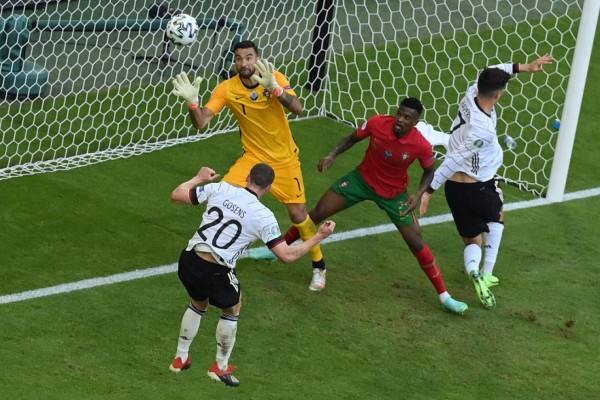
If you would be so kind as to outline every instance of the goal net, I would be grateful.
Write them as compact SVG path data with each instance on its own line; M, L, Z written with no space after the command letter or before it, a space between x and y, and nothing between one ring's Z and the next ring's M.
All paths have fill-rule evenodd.
M408 95L421 98L425 106L424 119L441 131L448 131L461 96L482 67L503 62L528 62L545 53L552 53L557 61L550 74L527 75L512 80L499 108L499 135L508 134L519 144L514 150L505 150L505 165L499 172L504 180L541 196L547 187L557 133L551 122L561 115L582 12L582 0L524 2L516 0L421 1L345 0L246 0L155 3L136 0L76 1L18 1L0 1L0 104L2 139L0 143L0 179L72 168L148 152L238 129L230 112L221 113L202 134L192 128L182 104L170 95L172 76L183 71L206 78L201 87L200 99L206 101L216 84L232 71L231 46L243 39L256 40L263 55L287 75L305 106L302 118L329 117L354 126L374 114L394 113L400 100ZM180 11L196 16L201 29L196 43L180 48L166 43L163 30L170 15Z

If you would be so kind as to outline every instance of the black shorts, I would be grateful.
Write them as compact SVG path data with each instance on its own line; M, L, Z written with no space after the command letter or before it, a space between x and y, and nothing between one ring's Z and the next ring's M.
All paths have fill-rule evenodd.
M180 256L178 267L178 275L192 300L201 301L208 299L210 304L216 307L223 309L231 307L239 303L241 286L238 281L235 270L222 265L209 262L201 258L193 251L189 251L183 250Z
M461 237L468 238L473 238L484 232L489 232L488 223L499 221L503 205L503 198L502 191L495 179L486 182L464 183L460 183L452 181L446 181L445 186L445 195L457 229Z

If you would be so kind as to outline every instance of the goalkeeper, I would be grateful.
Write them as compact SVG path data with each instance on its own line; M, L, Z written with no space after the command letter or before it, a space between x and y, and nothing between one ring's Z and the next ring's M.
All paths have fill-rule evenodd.
M299 149L296 145L291 132L285 110L298 116L302 111L302 106L286 77L265 60L260 58L258 46L253 41L241 41L234 46L234 61L238 74L220 83L214 90L211 97L204 106L200 105L199 88L202 78L198 77L192 83L184 72L177 75L173 82L174 88L173 93L187 102L190 117L195 128L202 129L225 107L229 108L238 122L243 150L243 154L228 171L222 180L244 187L250 170L255 164L266 163L272 166L275 171L275 178L271 191L278 201L286 206L292 223L298 230L302 239L306 241L316 233L316 227L307 212L304 184L299 157ZM313 274L309 289L313 291L319 291L325 288L326 266L319 244L311 249Z

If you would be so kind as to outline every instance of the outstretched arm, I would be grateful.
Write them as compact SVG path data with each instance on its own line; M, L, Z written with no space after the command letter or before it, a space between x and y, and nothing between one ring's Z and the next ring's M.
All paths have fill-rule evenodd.
M528 64L518 64L519 72L528 72L533 73L542 72L545 65L552 64L553 58L549 53L543 56Z
M289 246L285 241L270 250L283 262L287 264L295 261L310 251L310 249L332 234L335 228L335 222L328 220L323 223L319 228L316 234L309 239L300 243L299 245Z
M197 76L192 84L185 72L182 72L176 76L172 82L174 87L171 93L179 97L187 103L190 117L193 125L195 128L200 129L204 128L214 116L213 112L206 108L200 107L199 94L199 86L203 79L203 78Z
M274 66L265 59L260 59L255 64L255 69L259 74L252 75L251 79L255 82L260 84L266 88L273 95L280 101L282 105L295 115L299 115L302 111L302 106L297 97L285 91L285 89L280 86L276 79Z
M331 150L329 154L320 160L318 164L318 169L320 173L327 169L333 164L336 157L340 154L351 148L353 145L362 140L363 139L358 136L357 131L355 131L349 135L345 137Z

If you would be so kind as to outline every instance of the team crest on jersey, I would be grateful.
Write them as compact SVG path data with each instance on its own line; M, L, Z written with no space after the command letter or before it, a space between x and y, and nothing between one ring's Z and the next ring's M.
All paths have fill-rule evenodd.
M253 91L250 95L250 97L252 101L256 101L259 97L258 93L255 91Z
M270 98L271 96L271 92L266 89L263 91L263 95L267 98Z
M393 152L390 150L385 150L384 153L384 157L387 159L391 159L393 156Z
M350 183L348 180L343 180L343 181L339 183L338 187L341 188L345 188L349 187Z
M484 143L482 139L478 139L474 141L473 144L474 149L478 149L482 148Z

